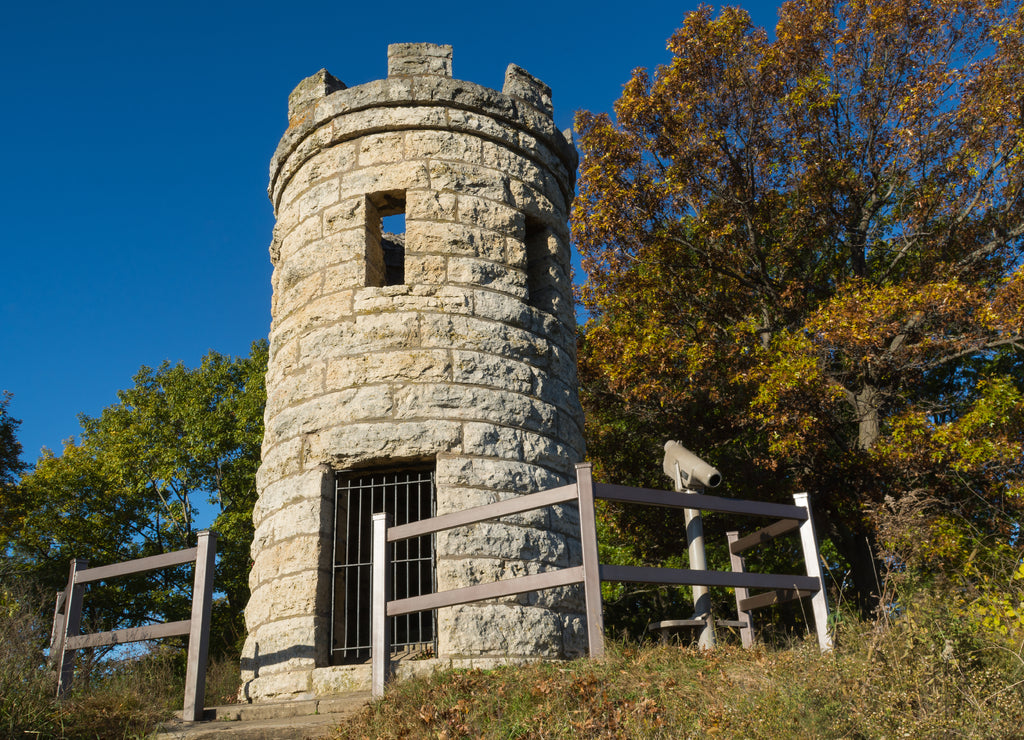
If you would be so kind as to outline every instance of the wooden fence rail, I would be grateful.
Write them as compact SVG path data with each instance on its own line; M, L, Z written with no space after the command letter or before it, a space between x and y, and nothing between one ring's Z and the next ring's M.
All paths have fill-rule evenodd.
M208 652L217 533L210 531L200 531L197 547L100 567L88 568L86 559L72 559L67 587L57 594L49 657L58 669L58 696L64 696L73 682L74 650L186 635L189 639L183 717L185 721L192 722L202 719L205 697L205 676ZM80 634L82 605L85 584L121 576L190 563L195 562L191 619L176 622L155 624L91 634Z
M736 589L738 606L744 600L740 618L747 617L742 639L747 646L753 635L748 610L782 600L811 594L817 639L823 653L833 647L827 629L827 600L807 493L794 495L794 505L732 499L682 492L672 492L593 483L589 462L576 465L577 483L394 527L389 514L373 515L372 548L371 647L373 697L382 697L390 671L390 617L573 584L583 584L590 657L599 658L604 656L603 620L600 583L605 581L730 587ZM391 590L388 545L394 542L575 500L579 507L582 565L398 600L388 600ZM741 539L730 532L732 572L609 565L599 564L594 503L595 499L683 509L692 509L777 518L781 520ZM739 552L795 530L800 533L807 575L745 573ZM770 589L767 593L749 596L750 588Z

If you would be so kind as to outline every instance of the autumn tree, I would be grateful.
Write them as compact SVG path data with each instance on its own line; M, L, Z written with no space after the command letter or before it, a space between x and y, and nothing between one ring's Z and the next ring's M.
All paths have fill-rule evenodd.
M848 565L861 606L869 607L876 588L869 510L885 498L928 490L980 531L1009 536L1024 504L1024 197L1024 11L1018 3L989 0L794 0L781 6L774 40L740 9L695 10L668 42L672 61L653 72L636 70L615 107L615 116L582 112L577 119L583 163L573 228L588 277L579 294L590 318L581 335L581 369L591 452L607 476L653 483L661 442L676 437L719 465L734 496L784 500L794 491L811 490L820 528ZM648 549L678 547L679 533L656 525L642 538ZM615 526L644 526L638 515L623 513Z
M63 588L70 558L84 557L94 566L193 547L201 506L206 525L219 533L215 589L224 596L215 604L215 647L225 647L242 635L242 611L248 599L249 546L252 540L252 510L256 499L255 478L262 438L267 344L257 341L248 357L231 358L211 351L196 369L166 362L156 369L144 367L134 376L134 387L118 392L118 401L96 417L80 416L81 436L66 443L61 456L45 450L32 472L25 475L18 486L3 491L0 507L5 513L0 526L0 552L4 552L9 570L15 568L49 588ZM188 618L191 589L191 567L150 572L94 586L85 604L91 629L111 629L152 621L171 621Z

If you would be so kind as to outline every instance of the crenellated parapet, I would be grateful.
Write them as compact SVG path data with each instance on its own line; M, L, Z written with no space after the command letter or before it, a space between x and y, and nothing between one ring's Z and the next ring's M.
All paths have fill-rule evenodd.
M565 202L572 200L578 156L569 131L559 132L554 123L550 88L517 65L509 64L501 92L474 83L452 79L452 47L427 44L393 44L388 47L388 77L350 88L324 69L301 82L289 96L289 125L271 161L269 194L276 210L292 177L318 152L379 131L437 129L477 136L540 163L557 183ZM497 152L490 164L500 167L503 163Z

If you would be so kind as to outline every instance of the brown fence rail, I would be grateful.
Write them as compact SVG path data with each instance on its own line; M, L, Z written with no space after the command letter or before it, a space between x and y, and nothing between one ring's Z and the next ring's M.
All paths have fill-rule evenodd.
M217 534L211 531L200 531L197 547L100 567L88 568L86 559L72 559L67 587L57 595L49 656L58 669L58 697L67 693L72 682L75 650L171 637L189 635L189 644L183 714L184 721L192 722L202 719L205 697L205 676L208 652ZM168 623L159 623L92 634L79 634L85 584L131 574L186 564L195 561L191 619Z
M807 493L794 495L794 505L731 499L684 492L672 492L593 483L589 462L576 465L577 483L399 526L391 526L389 514L373 515L371 634L372 694L381 697L390 671L390 617L572 584L583 584L590 656L597 659L604 655L603 621L600 581L633 582L673 585L697 585L735 588L745 647L754 639L749 610L800 596L811 596L817 637L823 653L833 647L827 629L828 609ZM578 502L583 565L398 600L387 600L391 592L388 543L571 501ZM729 533L732 572L609 565L599 564L594 503L596 499L665 507L779 518L777 522L740 539L737 533ZM752 573L745 572L740 554L752 547L793 531L800 532L807 576ZM769 589L767 593L749 596L750 588Z

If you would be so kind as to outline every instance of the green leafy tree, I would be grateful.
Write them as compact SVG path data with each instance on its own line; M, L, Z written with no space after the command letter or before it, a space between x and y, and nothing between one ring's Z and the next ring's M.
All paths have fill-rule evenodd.
M81 438L67 442L60 457L45 450L32 472L24 476L19 485L4 492L2 506L6 513L0 533L9 560L50 588L63 587L70 558L83 556L94 566L172 551L195 545L197 507L204 502L216 513L211 527L219 533L215 589L225 595L215 606L215 634L221 647L235 642L242 633L242 611L248 598L249 547L252 540L252 510L256 499L255 480L262 438L267 344L257 341L248 357L232 358L211 351L196 369L166 362L155 370L143 367L134 378L134 387L118 392L118 401L96 417L80 416ZM190 566L128 577L93 587L86 601L86 618L93 629L109 629L154 620L187 619L191 584Z
M21 422L9 415L8 408L12 395L5 390L0 396L0 489L7 490L16 484L18 476L28 468L21 459L22 447L16 436L17 429Z
M796 0L782 5L774 41L740 9L724 8L716 18L706 6L688 15L668 45L673 60L653 73L637 69L611 116L583 112L577 119L583 163L573 229L588 276L580 295L591 318L582 332L580 361L591 453L610 478L637 480L638 450L651 450L641 464L656 470L661 442L676 437L717 464L734 496L784 500L794 491L810 490L824 534L848 564L858 602L869 609L877 584L869 511L887 497L926 488L983 532L1009 537L1024 504L1024 196L1024 11L1018 3L991 1ZM682 532L627 512L613 514L614 524L653 554L678 550Z

